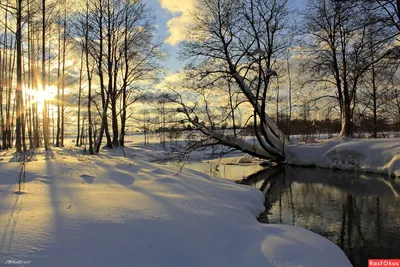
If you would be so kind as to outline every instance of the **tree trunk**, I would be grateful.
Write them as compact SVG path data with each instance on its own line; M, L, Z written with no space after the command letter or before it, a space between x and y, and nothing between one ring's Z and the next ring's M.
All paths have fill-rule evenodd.
M352 137L352 122L350 105L349 103L347 104L345 104L345 106L342 112L342 128L339 136L340 138L347 137Z
M113 96L113 100L111 101L112 117L112 121L113 139L113 145L114 147L118 147L119 146L119 142L118 140L119 136L118 131L119 131L118 126L117 109L116 100Z
M109 89L106 89L105 86L103 74L103 30L104 32L103 25L103 12L104 12L103 8L102 1L100 1L99 14L99 22L98 29L100 37L99 44L99 55L97 61L99 75L101 91L102 106L103 108L101 116L102 118L102 122L95 143L95 149L96 153L99 153L101 146L104 133L106 133L107 142L107 146L112 149L112 143L108 127L108 121L107 114L109 102ZM111 86L112 80L109 79L109 86ZM110 53L110 48L108 52Z
M16 59L16 63L17 67L16 72L17 85L16 92L16 109L17 113L16 122L16 148L18 152L22 152L22 124L23 118L22 111L23 113L22 106L22 0L17 1L16 19L17 23L16 36L16 52L17 54Z
M83 50L82 48L81 58L81 62L79 76L79 84L78 101L78 105L77 124L77 131L76 146L80 146L79 142L80 138L80 123L81 117L80 119L81 108L81 104L82 86L82 81L83 63Z
M5 123L5 119L3 115L3 100L4 82L4 78L5 68L4 63L6 60L4 56L5 52L2 55L2 51L0 49L0 117L1 121L0 126L1 124L2 145L2 149L6 149L6 140Z
M89 44L88 46L89 38L89 5L88 0L86 0L86 10L85 41L85 50L86 68L88 79L88 102L87 106L88 116L88 124L89 146L89 153L93 155L94 153L93 148L92 129L91 108L92 95L91 89L92 91L91 85L92 75L90 70L89 57Z
M55 146L60 148L61 123L61 106L60 108L61 102L60 92L61 90L61 41L61 28L62 27L58 26L58 54L57 59L58 57L57 66L57 127L56 142Z
M66 9L67 0L65 0L64 5L64 11L63 32L63 48L62 57L63 55L62 64L62 87L61 108L61 141L60 143L63 148L64 146L65 125L65 71L66 51L66 30L67 26Z
M373 138L377 138L378 129L377 124L377 90L376 79L375 64L372 64L371 68L372 72L372 76L373 102ZM372 59L373 61L373 58Z
M42 90L46 90L46 86L45 55L46 49L45 44L46 38L45 34L46 30L46 0L42 0L42 53L42 80L41 78L42 85ZM50 150L49 149L49 127L47 113L47 101L43 100L43 110L42 114L43 118L43 132L44 146L46 151Z

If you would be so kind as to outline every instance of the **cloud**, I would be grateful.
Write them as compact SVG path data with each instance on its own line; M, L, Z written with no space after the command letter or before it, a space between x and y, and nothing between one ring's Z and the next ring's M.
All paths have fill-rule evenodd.
M175 73L171 74L170 74L164 77L163 78L158 84L156 84L154 88L158 91L167 91L171 90L169 88L171 87L179 90L182 86L182 81L185 77L184 73L180 72Z
M172 84L170 85L176 86L180 85L181 81L185 78L185 74L181 72L177 72L169 75L165 77L164 81L167 83Z
M161 7L171 13L173 16L167 23L168 30L170 34L166 41L168 44L174 45L181 41L185 39L188 27L191 22L191 17L190 13L195 9L196 4L196 0L183 0L179 1L173 0L159 0Z

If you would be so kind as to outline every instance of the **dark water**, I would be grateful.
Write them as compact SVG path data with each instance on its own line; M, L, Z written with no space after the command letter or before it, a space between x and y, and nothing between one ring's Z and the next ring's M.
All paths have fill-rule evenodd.
M354 266L368 266L367 259L392 258L400 259L400 179L395 180L379 175L320 169L292 168L283 168L273 168L259 172L250 176L240 183L258 187L265 195L266 212L260 215L259 221L263 223L286 224L302 227L324 236L339 246L346 254Z
M261 170L260 166L239 166L221 165L217 167L208 163L192 163L186 165L185 168L201 171L210 175L235 180L244 179L240 183L256 187L264 193L266 210L258 219L262 223L285 224L299 226L324 236L339 246L346 254L355 267L368 266L367 259L395 258L400 259L400 179L395 180L381 175L341 171L335 171L324 169L277 167Z

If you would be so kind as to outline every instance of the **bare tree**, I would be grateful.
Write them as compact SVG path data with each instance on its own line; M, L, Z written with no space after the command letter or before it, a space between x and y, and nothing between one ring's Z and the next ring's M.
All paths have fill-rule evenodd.
M26 149L25 142L24 143L25 138L22 134L23 123L24 121L23 111L22 88L22 18L23 0L18 0L16 10L16 23L17 21L16 30L16 56L17 68L16 73L17 77L16 100L17 115L16 122L16 147L17 151L22 152L22 148L25 152Z
M78 20L83 21L86 16L89 27L88 38L89 54L92 60L96 65L95 73L97 75L100 86L100 96L101 104L97 106L101 118L101 124L96 136L95 151L99 152L104 134L106 136L108 148L123 146L126 131L127 107L136 101L133 93L145 84L156 80L159 67L156 61L162 56L161 49L162 42L154 40L155 26L151 11L145 3L139 0L126 0L122 1L110 0L96 0L88 2L88 14L80 14Z
M211 125L207 126L194 116L194 108L187 105L183 99L179 102L182 106L181 110L189 121L199 130L221 143L260 157L281 159L285 158L285 136L267 114L267 93L272 78L277 74L272 70L274 61L279 54L283 52L286 46L284 35L286 27L288 13L287 0L245 0L241 1L221 0L201 0L194 16L196 23L190 31L190 39L182 44L184 52L183 57L188 60L192 60L189 66L191 70L190 78L198 81L201 89L206 84L211 85L220 81L232 81L237 87L254 110L252 117L258 144L250 144L231 135L224 135L215 130Z
M82 83L83 85L83 78L84 58L84 49L81 49L81 56L79 74L79 78L78 97L78 102L77 107L78 111L77 118L77 129L76 146L81 146L80 140L81 134L81 110L82 102L81 104L82 98L82 94L83 88Z
M357 105L357 92L359 89L362 78L372 65L384 59L388 55L383 49L396 37L392 32L385 35L374 35L374 38L368 40L368 30L374 25L374 31L382 31L385 27L376 18L375 14L369 9L367 9L362 1L344 1L328 0L324 1L310 0L304 13L305 28L305 33L309 42L310 55L305 65L306 69L312 73L315 78L311 80L325 86L329 86L336 92L334 97L337 99L340 109L342 124L341 137L351 136L353 131L353 114L354 110Z

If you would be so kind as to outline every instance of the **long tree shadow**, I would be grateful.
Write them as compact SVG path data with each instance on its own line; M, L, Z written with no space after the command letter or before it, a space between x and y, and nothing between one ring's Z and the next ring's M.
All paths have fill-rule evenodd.
M4 255L6 253L6 249L10 249L10 247L13 242L14 235L16 227L18 222L20 210L20 208L19 208L22 203L24 195L14 194L13 193L13 196L11 196L15 198L15 200L11 208L9 209L8 218L5 224L4 225L3 233L1 238L0 247L0 251L3 253L0 253ZM6 244L8 244L7 248L6 248Z

